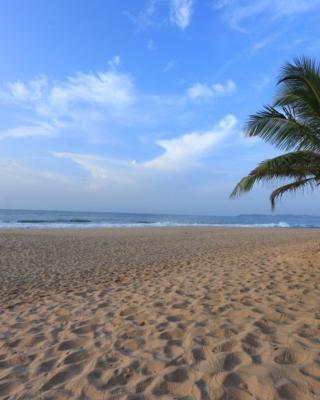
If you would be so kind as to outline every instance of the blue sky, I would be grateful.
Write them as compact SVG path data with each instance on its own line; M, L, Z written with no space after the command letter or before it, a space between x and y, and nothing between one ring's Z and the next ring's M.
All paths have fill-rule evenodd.
M279 153L263 141L243 138L242 131L246 117L273 99L277 74L283 63L301 55L317 57L320 49L320 0L220 0L173 0L69 1L12 0L0 2L0 136L0 208L19 208L213 214L270 213L268 195L272 187L260 188L237 200L229 200L228 196L237 181L261 160ZM277 206L277 213L319 214L319 194L290 197Z

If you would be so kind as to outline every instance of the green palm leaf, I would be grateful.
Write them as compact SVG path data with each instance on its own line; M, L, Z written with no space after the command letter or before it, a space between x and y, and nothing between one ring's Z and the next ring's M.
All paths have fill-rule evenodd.
M292 178L301 179L307 176L320 176L320 154L307 151L300 151L298 152L292 152L270 159L263 161L245 177L238 183L231 194L231 197L235 197L251 190L254 184L260 181L269 181L273 179L279 179Z
M293 64L289 63L284 66L281 72L278 82L280 89L277 97L275 103L276 106L289 106L294 107L296 113L301 116L308 117L320 117L320 69L318 64L313 60L305 58L295 59Z
M320 183L320 64L306 58L300 58L291 63L286 64L282 70L278 81L279 89L275 102L272 106L266 106L260 111L250 116L246 126L246 136L252 136L259 137L283 150L293 150L288 153L262 162L237 184L230 196L235 197L251 190L256 183L279 179L295 179L295 181L287 184L273 191L270 198L272 209L275 205L275 201L285 193L295 191L306 186L315 187Z
M270 198L272 210L273 209L275 208L275 200L281 197L286 193L289 192L294 192L307 186L308 186L312 189L317 185L319 184L319 180L318 180L314 178L306 178L308 179L303 179L287 184L276 189L271 193Z
M266 106L263 110L249 117L246 127L245 135L250 137L257 136L269 142L279 148L284 150L295 149L297 150L302 149L312 150L320 148L320 135L319 137L314 134L314 130L308 125L295 119L295 116L287 109L285 109L281 112L275 108L270 106Z

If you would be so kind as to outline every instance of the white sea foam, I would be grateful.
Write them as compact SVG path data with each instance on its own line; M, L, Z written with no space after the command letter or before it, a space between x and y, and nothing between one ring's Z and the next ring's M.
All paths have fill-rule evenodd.
M28 228L37 229L80 228L131 228L166 227L219 227L224 228L228 227L237 228L299 228L311 227L307 225L291 225L286 222L268 223L255 223L251 224L239 223L225 223L221 224L199 223L180 223L168 221L157 221L159 222L137 223L108 223L104 222L96 223L67 223L58 222L20 223L14 222L0 223L0 228ZM310 226L315 228L318 226Z

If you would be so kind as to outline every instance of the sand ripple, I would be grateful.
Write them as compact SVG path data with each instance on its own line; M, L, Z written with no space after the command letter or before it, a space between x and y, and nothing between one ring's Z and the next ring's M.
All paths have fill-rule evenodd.
M0 400L118 399L139 400L145 399L254 400L320 400L320 262L319 235L317 231L289 230L193 229L173 229L46 231L1 231L0 236L0 304L1 308L0 331Z

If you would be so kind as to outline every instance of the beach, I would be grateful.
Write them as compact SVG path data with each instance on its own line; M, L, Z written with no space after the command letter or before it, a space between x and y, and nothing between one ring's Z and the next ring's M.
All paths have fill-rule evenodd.
M8 229L0 231L0 399L43 400L73 399L86 400L120 399L249 400L320 400L320 231L313 229L280 229L180 227L176 228L85 229Z

